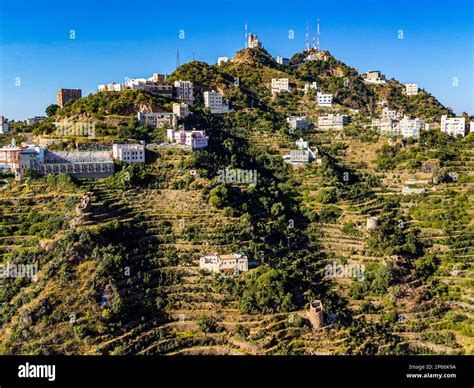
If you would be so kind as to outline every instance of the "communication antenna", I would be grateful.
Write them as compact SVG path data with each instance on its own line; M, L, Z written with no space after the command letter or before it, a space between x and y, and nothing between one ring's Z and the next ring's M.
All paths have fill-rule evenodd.
M307 21L306 23L306 35L305 33L306 39L306 51L309 51L309 25Z
M245 22L245 48L249 47L248 46L248 30L247 19Z
M320 22L318 18L317 23L317 49L319 52L320 48Z
M179 48L177 48L176 55L176 67L177 69L180 65L180 59Z

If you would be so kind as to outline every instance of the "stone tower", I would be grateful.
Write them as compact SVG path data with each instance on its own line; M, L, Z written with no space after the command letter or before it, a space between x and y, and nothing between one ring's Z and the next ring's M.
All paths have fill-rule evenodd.
M308 313L308 317L313 327L313 329L318 329L323 327L324 325L324 318L323 307L321 301L317 300L314 300L310 302L310 304Z

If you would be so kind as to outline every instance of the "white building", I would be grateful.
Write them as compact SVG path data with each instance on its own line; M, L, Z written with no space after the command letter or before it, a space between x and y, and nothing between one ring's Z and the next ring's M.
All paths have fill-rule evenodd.
M212 272L217 273L221 273L222 271L229 270L235 272L248 272L248 257L241 253L237 253L222 255L215 253L213 254L209 254L200 258L200 268Z
M288 78L275 78L271 80L271 88L272 94L276 94L282 92L289 92L291 88L290 87Z
M206 136L206 132L203 130L182 130L184 129L178 130L168 129L167 134L168 142L182 145L188 147L192 150L204 148L208 146L208 136Z
M386 118L378 119L372 119L372 128L375 130L379 131L382 135L389 136L396 136L400 135L400 130L399 121L391 118L389 117L384 117Z
M319 92L317 94L317 100L318 106L328 107L332 106L332 102L333 96L332 94L327 94Z
M418 85L413 83L409 84L405 84L406 94L408 96L414 95L418 94Z
M30 126L34 124L38 123L47 119L47 117L43 116L37 116L30 118L26 119L26 122L28 126Z
M307 129L308 127L308 122L306 117L289 116L288 118L287 116L287 122L290 130L303 129Z
M117 84L112 82L113 83L98 85L98 91L122 91L126 89L127 89L127 85L126 85L122 83Z
M227 103L223 97L219 92L213 90L204 92L204 102L205 106L209 109L212 114L220 114L229 112L229 107Z
M304 89L305 93L310 90L316 90L316 92L318 88L317 87L317 82L313 81L312 83L307 83L304 85Z
M441 117L441 132L444 132L450 135L455 137L459 135L464 137L466 133L465 132L465 117L460 117L448 118L446 114Z
M158 128L162 128L166 127L176 129L178 124L176 114L169 112L148 112L142 111L137 113L137 118L141 125L149 125Z
M185 103L173 103L172 107L173 111L174 114L179 118L184 118L188 116L189 114L189 105Z
M305 164L309 163L312 159L313 155L311 151L309 149L299 150L291 150L289 156L289 162L292 164L300 165L301 164Z
M387 82L386 81L379 71L368 71L368 72L364 74L364 82L368 83L379 84L384 84Z
M228 62L229 60L229 58L227 57L218 57L217 64L219 66L223 64Z
M248 33L247 43L247 47L250 48L261 48L262 46L262 45L257 36L251 33Z
M140 144L113 144L112 153L114 159L129 163L145 163L145 146Z
M322 115L318 117L318 128L322 130L334 129L335 130L342 130L344 126L348 124L350 118L346 115L338 114L325 114L327 115Z
M10 128L9 127L8 118L7 120L4 116L0 116L0 133L4 133L8 132Z
M395 120L401 117L401 113L396 110L391 110L387 107L384 107L382 111L382 118L390 118Z
M276 57L276 62L282 65L289 65L290 61L289 58L286 58L279 56Z
M309 142L304 140L305 139L301 138L295 142L295 145L298 150L302 150L310 148L309 147Z
M190 104L192 104L194 100L193 91L193 82L189 81L178 80L174 82L175 92L175 94L176 98Z
M420 133L421 129L424 128L424 121L418 118L411 119L407 116L405 116L399 123L400 131L403 138L418 138Z

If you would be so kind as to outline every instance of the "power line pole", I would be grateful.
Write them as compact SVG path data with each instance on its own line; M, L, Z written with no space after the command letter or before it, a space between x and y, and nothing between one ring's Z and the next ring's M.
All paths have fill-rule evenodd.
M309 51L309 25L307 20L306 25L306 35L305 33L306 39L306 51Z
M319 52L320 48L320 22L318 17L317 24L317 49Z

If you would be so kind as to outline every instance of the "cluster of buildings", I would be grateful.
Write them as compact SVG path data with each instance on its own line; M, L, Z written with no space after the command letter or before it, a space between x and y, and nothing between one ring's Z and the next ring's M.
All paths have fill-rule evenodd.
M248 258L245 254L241 253L226 254L222 255L216 253L212 253L204 256L200 258L199 264L201 269L209 271L215 273L229 272L230 271L235 273L246 272L248 271Z
M193 89L193 83L190 81L177 80L172 83L166 81L166 76L162 74L154 73L150 78L135 78L129 79L124 83L115 84L117 83L104 84L98 85L98 91L121 91L129 89L136 90L143 90L154 94L177 98L177 99L192 105L194 100Z
M28 170L35 170L41 175L66 173L78 178L100 178L113 175L114 171L114 159L128 163L145 163L145 146L141 144L114 144L112 150L96 151L50 151L46 148L35 145L18 146L14 138L9 146L0 148L0 170L7 170L11 171L18 177L23 177Z
M389 110L388 108L384 108L381 118L372 119L372 123L371 127L386 136L401 136L404 138L418 138L422 130L431 130L437 126L433 123L427 123L423 120L419 118L412 118L406 115L405 115L400 120L400 113L394 110ZM464 137L466 134L466 128L465 117L458 117L448 118L446 114L441 117L441 131L455 137L459 135Z

